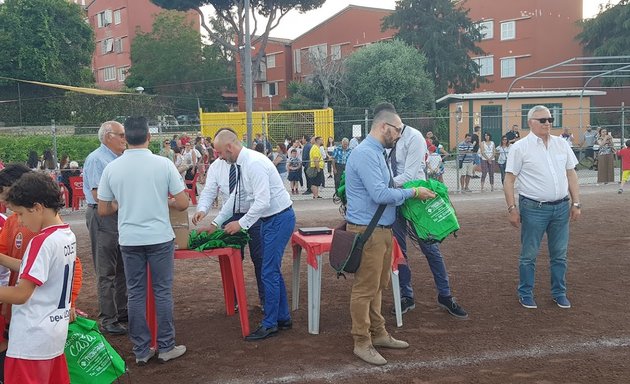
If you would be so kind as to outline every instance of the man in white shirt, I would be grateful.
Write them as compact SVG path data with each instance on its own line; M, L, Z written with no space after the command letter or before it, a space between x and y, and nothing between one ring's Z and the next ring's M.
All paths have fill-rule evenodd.
M282 256L295 226L295 216L292 206L292 202L281 178L272 162L264 155L244 147L233 132L224 129L215 136L215 148L221 159L236 165L239 175L236 188L213 223L214 228L221 226L230 215L229 211L235 204L236 195L243 196L250 203L246 214L238 220L228 223L224 229L229 235L251 227L258 221L262 221L260 233L263 247L262 279L265 292L264 317L261 325L244 339L251 341L260 340L274 335L281 329L290 329L292 325L284 281L281 271Z
M192 222L195 226L206 216L214 201L220 194L224 203L223 209L232 216L223 223L226 224L238 220L243 217L249 208L250 202L246 200L244 194L240 194L237 203L230 206L226 204L229 199L230 195L236 188L236 182L238 175L236 165L227 163L224 159L217 159L210 166L207 173L206 183L200 195L196 212L192 218ZM261 308L264 313L264 287L262 283L261 273L262 265L262 244L260 236L260 220L248 229L250 239L249 244L250 256L254 266ZM223 128L218 131L227 130L234 132L228 128Z
M404 126L401 136L389 156L395 187L401 188L404 183L414 180L427 180L424 172L427 149L426 141L420 132L414 128L408 126ZM452 315L461 319L466 319L469 315L453 298L450 287L447 269L439 247L439 243L430 243L419 241L419 246L426 258L433 276L438 293L437 300L438 305L444 308ZM415 304L411 279L411 273L408 263L398 265L401 295L401 304L402 314L415 308ZM407 221L403 216L399 209L397 209L396 219L393 226L393 232L406 260L407 258ZM379 110L388 109L395 113L394 105L387 103L382 103L374 109L374 116Z
M519 260L519 282L518 291L519 301L523 307L532 309L537 308L533 293L537 255L543 237L546 232L550 257L551 293L553 299L560 308L570 308L571 305L566 295L566 285L567 253L569 234L569 220L577 220L580 215L579 191L577 174L574 169L578 161L567 142L561 138L550 134L553 121L548 107L539 105L532 108L528 113L529 134L511 146L506 165L506 173L504 191L510 223L515 227L521 227L521 250ZM517 209L514 196L514 186L518 178L519 205Z

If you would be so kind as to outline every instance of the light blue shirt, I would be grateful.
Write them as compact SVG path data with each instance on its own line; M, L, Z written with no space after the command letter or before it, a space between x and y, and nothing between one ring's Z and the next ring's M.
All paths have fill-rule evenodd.
M124 246L134 246L159 244L171 241L175 236L169 219L168 194L175 195L185 190L185 183L172 161L167 158L153 154L147 149L127 149L122 156L111 162L106 166L100 181L98 191L98 199L104 201L111 201L116 200L118 204L118 217L119 245Z
M369 134L350 154L346 167L346 189L347 205L346 220L352 223L362 225L368 225L380 204L386 204L387 206L378 222L379 225L392 225L395 219L396 213L395 207L404 203L405 200L412 197L414 193L412 189L402 189L388 188L391 175L385 159L383 145Z
M111 161L115 160L118 156L106 146L101 143L100 147L89 154L84 163L83 172L83 190L88 204L96 204L91 191L94 189L98 189L100 179L105 168Z

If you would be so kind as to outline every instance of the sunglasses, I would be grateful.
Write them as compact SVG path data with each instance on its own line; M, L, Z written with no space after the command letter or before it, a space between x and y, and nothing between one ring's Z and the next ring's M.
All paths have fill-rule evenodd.
M531 120L535 120L543 124L548 123L546 122L552 123L554 122L554 118L552 117L548 117L550 118L534 118Z

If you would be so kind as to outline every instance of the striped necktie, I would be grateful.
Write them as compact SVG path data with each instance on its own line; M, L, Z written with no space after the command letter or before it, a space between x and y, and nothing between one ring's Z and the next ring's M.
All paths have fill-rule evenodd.
M230 165L229 178L229 193L231 194L235 189L237 182L237 170L236 163L235 165L234 163Z

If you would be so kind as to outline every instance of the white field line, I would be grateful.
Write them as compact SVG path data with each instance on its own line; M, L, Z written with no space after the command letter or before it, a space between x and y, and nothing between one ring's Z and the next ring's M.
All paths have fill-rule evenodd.
M587 353L599 350L626 347L630 347L630 338L602 338L594 340L567 344L550 344L538 345L527 348L504 351L495 351L487 352L476 355L419 361L412 361L401 363L390 363L382 367L378 367L346 365L334 368L311 370L307 373L301 374L294 374L273 378L268 377L262 378L241 378L221 382L232 384L251 383L300 383L312 381L328 381L333 382L343 379L357 378L363 376L371 376L389 372L397 372L412 371L422 369L441 369L461 367L486 363L527 358L542 358L557 355L564 355L576 353ZM356 359L351 353L348 348L348 359Z

